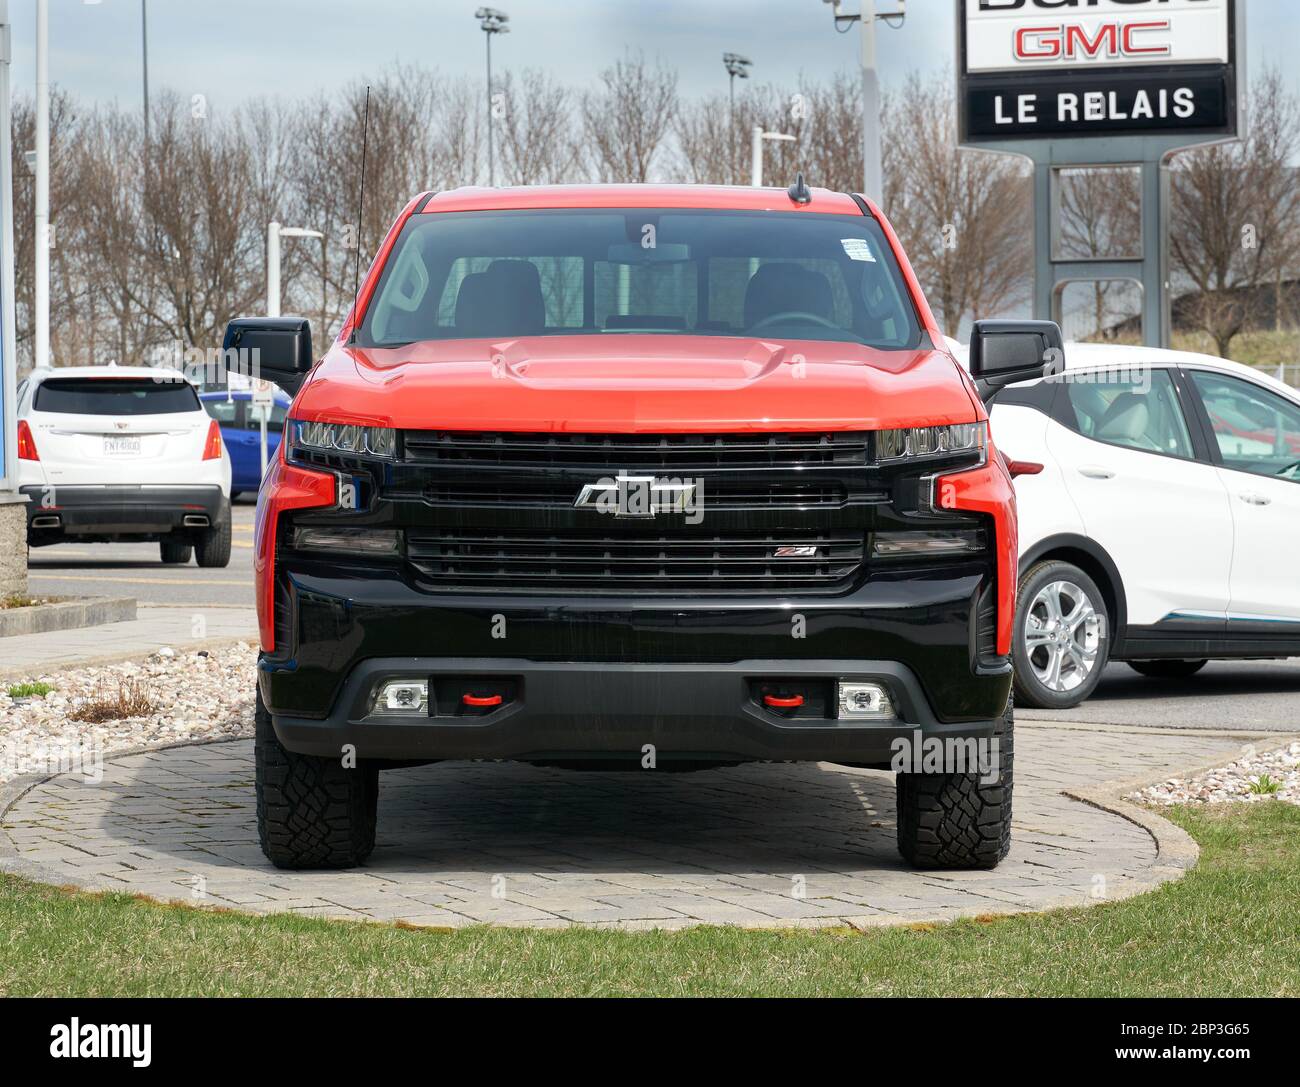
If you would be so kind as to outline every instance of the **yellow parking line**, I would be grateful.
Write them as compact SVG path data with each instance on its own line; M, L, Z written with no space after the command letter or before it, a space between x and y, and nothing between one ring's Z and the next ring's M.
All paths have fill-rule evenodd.
M111 582L160 585L192 585L196 586L217 585L253 586L253 580L251 576L246 580L214 579L205 580L199 579L177 579L156 577L150 578L142 577L138 578L115 576L94 576L43 574L37 574L29 572L29 580L47 580L97 582Z

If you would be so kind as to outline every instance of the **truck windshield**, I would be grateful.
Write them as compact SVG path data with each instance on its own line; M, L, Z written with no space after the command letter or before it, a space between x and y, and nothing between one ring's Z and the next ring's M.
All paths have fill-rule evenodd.
M533 210L422 214L411 217L395 245L356 341L364 347L398 346L418 341L556 335L645 333L841 341L888 349L918 346L920 327L898 265L878 223L869 217L812 213L704 210L602 209L598 210Z

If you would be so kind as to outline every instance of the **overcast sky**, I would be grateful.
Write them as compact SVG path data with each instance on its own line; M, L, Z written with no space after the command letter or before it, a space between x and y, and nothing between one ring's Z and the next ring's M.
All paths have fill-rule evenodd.
M476 0L148 0L151 88L170 87L187 96L201 92L218 109L252 96L309 97L396 64L417 63L450 74L483 75L483 36L473 16ZM591 83L601 68L630 47L658 56L678 69L683 92L692 95L726 90L721 52L736 50L754 61L754 79L789 85L803 73L813 77L857 67L858 33L835 34L829 5L813 0L497 0L511 18L512 33L494 41L495 65L543 68L577 87ZM141 102L141 0L51 0L51 80L81 98L130 106ZM954 6L952 0L910 0L904 28L880 30L880 69L886 89L902 80L911 68L934 72L954 62ZM1282 68L1300 91L1300 67L1293 61L1300 33L1300 3L1295 0L1242 0L1247 3L1249 63L1255 67L1270 63ZM13 87L17 94L30 94L34 78L34 0L9 0L14 29ZM845 0L846 11L859 11L859 0ZM880 11L894 7L895 0L877 0Z

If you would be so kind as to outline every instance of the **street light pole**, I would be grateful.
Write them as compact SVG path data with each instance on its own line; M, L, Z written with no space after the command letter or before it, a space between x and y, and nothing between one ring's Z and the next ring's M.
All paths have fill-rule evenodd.
M35 135L36 149L35 202L34 321L34 363L39 369L50 365L50 310L49 305L50 273L49 196L50 134L49 129L48 0L37 0Z
M267 246L267 317L281 317L281 238L308 238L325 239L322 232L302 228L282 227L278 220L268 223ZM259 405L261 471L264 477L268 461L268 437L267 424L270 407L266 405ZM322 325L322 340L325 334Z
M474 12L486 37L487 84L487 114L489 185L495 187L494 136L494 123L491 54L492 35L509 33L509 16L503 12L489 7L481 7Z
M0 482L0 504L4 501L4 491L17 489L16 389L17 383L15 280L14 269L11 132L11 31L7 0L0 0ZM0 509L0 528L13 512ZM26 591L24 587L3 587L6 591ZM19 513L23 519L25 532L25 513Z
M876 65L876 16L866 17L868 8L864 6L864 16L861 20L862 48L863 162L863 195L878 203L883 201L883 171L881 159L880 106L879 80ZM863 0L864 5L874 7L875 0Z
M861 14L845 14L842 10L842 0L823 0L832 6L834 26L838 32L845 33L855 21L861 23L861 55L863 122L863 195L878 203L883 200L883 176L881 150L879 81L876 63L876 20L884 20L892 30L901 27L905 19L905 0L898 0L898 10L886 13L875 12L875 0L861 0L863 6Z
M27 498L18 492L16 396L17 358L15 344L14 260L12 202L12 141L10 95L11 32L7 0L0 0L0 547L13 558L0 573L0 595L27 596L28 576L26 557Z
M143 129L145 145L148 146L150 135L150 114L149 91L148 58L147 1L141 0L143 77Z
M797 138L793 135L775 132L765 132L759 124L752 127L751 142L751 187L761 187L763 182L763 141L793 142Z
M324 235L318 231L302 228L282 227L278 221L273 221L268 224L267 233L267 282L266 315L272 317L281 317L282 291L281 286L282 238L308 238L323 239Z
M736 138L734 109L735 105L734 91L736 78L748 79L748 68L752 65L752 61L740 55L728 52L723 54L723 62L729 76L729 129L728 140L730 181L734 184L736 180Z

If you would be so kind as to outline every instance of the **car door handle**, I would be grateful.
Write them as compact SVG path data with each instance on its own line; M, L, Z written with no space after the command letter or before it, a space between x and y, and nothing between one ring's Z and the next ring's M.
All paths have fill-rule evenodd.
M1100 466L1090 465L1085 465L1078 468L1079 473L1088 478L1102 480L1113 479L1116 473L1112 470Z
M1266 496L1255 493L1240 493L1239 498L1248 504L1258 506L1266 506L1271 504L1271 499Z

